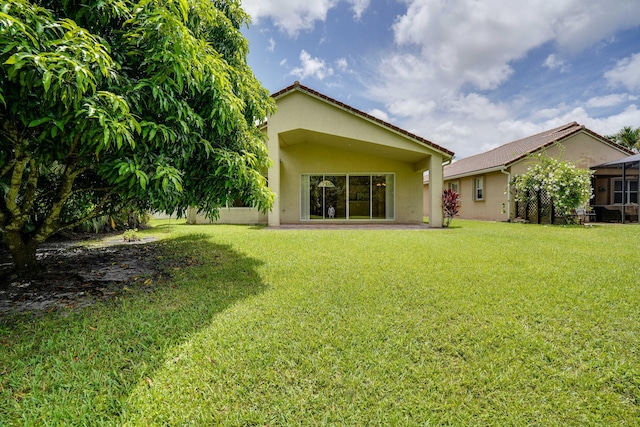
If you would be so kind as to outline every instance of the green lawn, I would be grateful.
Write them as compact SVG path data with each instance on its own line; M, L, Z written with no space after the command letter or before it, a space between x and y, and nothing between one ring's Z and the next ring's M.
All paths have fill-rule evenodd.
M640 410L640 226L569 227L454 221L452 230L274 230L256 227L163 225L145 233L160 235L166 255L182 253L202 264L174 270L174 278L151 293L133 289L115 301L78 313L54 314L0 325L0 425L161 425L288 426L292 425L401 426L468 425L497 426L638 426Z

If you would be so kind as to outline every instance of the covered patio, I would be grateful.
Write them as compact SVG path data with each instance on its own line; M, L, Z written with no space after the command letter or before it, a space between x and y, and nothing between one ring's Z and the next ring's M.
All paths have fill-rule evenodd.
M640 153L620 159L592 167L594 171L593 183L594 195L592 206L596 216L596 221L601 222L638 223L638 203L640 199Z

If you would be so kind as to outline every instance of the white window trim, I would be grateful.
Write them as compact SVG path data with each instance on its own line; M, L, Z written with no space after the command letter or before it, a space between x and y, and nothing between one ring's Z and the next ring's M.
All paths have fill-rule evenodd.
M476 201L485 201L486 197L486 192L485 177L483 176L477 176L473 178L473 200ZM478 190L479 188L482 192L482 197L478 197ZM476 186L477 182L481 183L480 187Z
M620 192L615 190L615 183L620 182L621 187L623 182L622 178L611 178L611 197L610 199L611 205L619 206L632 204L636 202L630 202L632 192L634 193L631 189L631 184L634 182L638 182L634 179L628 179L624 182L626 182L627 188L623 188ZM624 203L615 203L615 197L616 193L622 193L622 196Z

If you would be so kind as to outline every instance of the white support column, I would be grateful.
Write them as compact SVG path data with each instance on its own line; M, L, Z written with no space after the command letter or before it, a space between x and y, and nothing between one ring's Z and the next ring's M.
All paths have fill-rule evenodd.
M432 154L430 159L429 170L429 228L442 228L443 226L442 198L443 186L443 160L441 156L436 154Z
M273 134L269 131L268 149L270 157L274 164L268 169L268 186L275 194L274 204L272 209L268 214L268 227L280 227L280 162L279 142L277 133Z

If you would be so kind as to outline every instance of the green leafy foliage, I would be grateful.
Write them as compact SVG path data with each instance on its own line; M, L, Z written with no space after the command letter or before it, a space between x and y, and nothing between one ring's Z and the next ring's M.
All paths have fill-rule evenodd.
M618 133L611 135L607 136L607 138L612 140L617 143L623 146L636 152L636 153L640 152L640 127L634 129L632 126L624 126Z
M577 168L573 163L550 157L544 154L539 154L531 157L537 162L530 167L526 173L515 176L510 184L515 191L515 201L526 203L534 199L540 191L548 194L557 213L567 218L572 210L587 205L592 195L591 181L592 171L585 169Z
M239 29L249 21L238 0L207 1L147 0L42 1L10 0L0 10L0 182L3 189L0 205L0 226L13 252L28 243L34 247L56 231L99 216L124 209L182 212L193 205L212 215L230 199L238 198L267 212L274 198L262 174L270 165L263 133L255 126L275 110L275 104L247 65L248 44ZM80 202L91 209L77 209Z
M141 240L141 238L139 234L137 229L127 229L123 234L123 240L126 242L133 242Z

